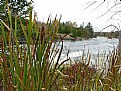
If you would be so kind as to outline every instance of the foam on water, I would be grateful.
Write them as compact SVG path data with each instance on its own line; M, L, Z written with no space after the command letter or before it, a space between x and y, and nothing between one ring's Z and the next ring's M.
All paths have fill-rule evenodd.
M96 64L97 57L99 57L100 61L103 54L103 56L104 56L108 54L110 53L108 52L110 52L116 48L117 48L117 47L119 43L119 39L114 38L110 39L109 39L106 37L96 37L98 38L93 38L88 40L78 41L64 41L64 46L60 62L62 62L62 61L67 59L68 58L73 59L71 60L75 60L81 57L84 52L84 56L85 55L88 53L92 55L91 58L91 62L92 66L94 64ZM58 58L55 58L55 62L57 59ZM68 57L67 55L68 53ZM93 56L94 55L96 56Z

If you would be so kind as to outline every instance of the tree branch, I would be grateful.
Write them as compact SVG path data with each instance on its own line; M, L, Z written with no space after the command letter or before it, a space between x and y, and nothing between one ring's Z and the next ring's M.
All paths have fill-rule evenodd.
M116 6L120 4L121 4L121 3L117 3L115 4L106 11L105 13L98 17L99 18L103 17L105 15L109 12Z
M101 3L96 7L92 10L95 10L101 6L104 2Z
M84 9L84 10L88 8L97 2L98 1L93 1L92 3L88 2L89 3L91 3L85 8Z
M107 22L111 20L114 16L121 12L121 11L118 11L116 12L109 18Z
M110 25L109 25L101 30L100 32L108 28L109 27L113 27L117 29L119 31L121 30L116 26L112 24Z

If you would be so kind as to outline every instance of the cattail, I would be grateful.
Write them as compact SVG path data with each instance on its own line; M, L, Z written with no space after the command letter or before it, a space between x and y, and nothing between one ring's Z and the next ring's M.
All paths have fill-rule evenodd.
M43 40L44 39L44 35L45 29L44 23L42 23L42 27L41 34L41 45Z
M3 60L0 56L0 66L2 64Z

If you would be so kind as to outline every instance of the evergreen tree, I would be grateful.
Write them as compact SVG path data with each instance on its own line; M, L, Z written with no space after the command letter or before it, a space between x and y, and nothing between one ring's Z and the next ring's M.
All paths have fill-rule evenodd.
M30 1L29 3L27 0L0 0L0 19L2 19L6 24L7 25L9 26L10 22L9 23L8 10L8 6L10 11L12 22L12 28L15 29L15 17L18 16L21 18L23 24L26 25L26 21L28 21L27 18L29 16L29 12L31 8L33 8L31 5L33 1L31 0ZM22 37L23 35L23 31L21 31L20 23L21 22L17 21L17 29L16 33L17 31L17 36ZM6 30L9 30L5 27L6 32L6 36L9 36L10 35L8 31Z
M31 2L34 2L32 0L29 2L26 0L1 0L0 3L0 18L2 19L6 19L7 15L8 16L7 12L8 12L7 8L7 4L9 6L11 15L13 16L11 17L14 17L18 15L24 18L28 17L28 14L30 7Z
M85 28L85 29L89 31L89 37L93 37L93 32L94 34L92 24L89 22Z

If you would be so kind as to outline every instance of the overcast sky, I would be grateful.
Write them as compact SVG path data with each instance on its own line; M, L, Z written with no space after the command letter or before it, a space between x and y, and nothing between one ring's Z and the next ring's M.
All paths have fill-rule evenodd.
M61 22L72 21L72 22L76 22L78 25L79 27L84 21L85 25L89 22L91 22L93 26L95 31L99 31L103 28L113 23L113 24L118 25L119 21L115 19L118 19L119 17L118 15L114 16L115 20L114 19L109 21L107 20L110 19L111 15L113 15L114 11L118 10L120 8L118 8L119 6L116 7L111 10L113 12L108 12L107 14L100 18L99 17L105 13L114 3L115 0L108 0L112 2L108 2L105 0L105 4L104 2L100 7L96 8L99 5L103 2L103 0L99 0L95 1L91 0L33 0L34 2L34 9L37 13L39 20L40 21L45 21L43 22L47 21L48 16L51 14L51 18L53 19L57 13L58 17L62 14L62 17ZM113 28L109 28L105 30L102 31L109 31ZM92 4L94 2L93 6L87 7Z

